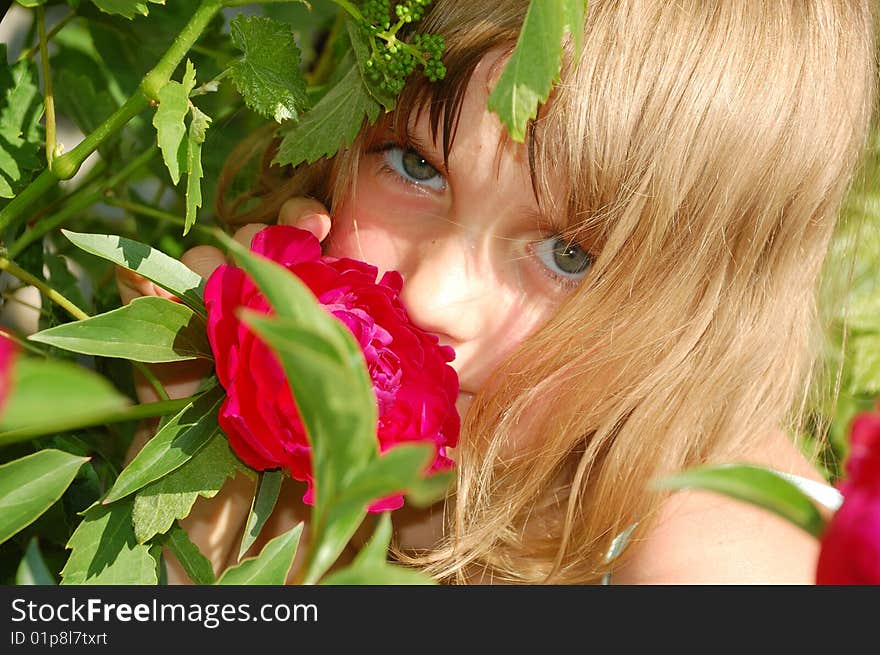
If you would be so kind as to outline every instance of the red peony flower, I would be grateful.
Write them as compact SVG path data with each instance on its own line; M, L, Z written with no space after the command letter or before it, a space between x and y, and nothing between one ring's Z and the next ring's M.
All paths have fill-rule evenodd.
M838 486L844 497L844 502L833 516L822 537L820 554L817 567L817 583L834 585L853 584L880 584L880 412L860 414L853 422L850 437L850 450L846 466L847 478Z
M2 411L9 393L11 386L12 369L17 351L17 346L11 338L0 329L0 415L2 415Z
M389 272L376 284L377 268L363 262L346 258L323 257L318 240L309 232L287 226L271 226L258 233L252 241L251 250L288 268L308 286L322 305L351 331L362 348L373 384L378 410L377 430L380 452L404 442L433 442L436 451L430 472L448 469L453 465L445 450L457 444L460 422L455 406L458 393L458 375L448 363L454 359L453 348L439 345L437 337L413 326L399 297L403 281L398 272ZM303 501L313 505L313 479L310 445L282 368L272 351L235 317L239 306L267 313L271 311L267 301L243 270L230 266L220 266L209 279L204 293L208 316L208 335L215 357L217 376L228 394L217 418L234 451L246 464L258 470L286 468L293 478L309 483ZM375 512L400 508L404 497L397 495L374 502L369 509Z

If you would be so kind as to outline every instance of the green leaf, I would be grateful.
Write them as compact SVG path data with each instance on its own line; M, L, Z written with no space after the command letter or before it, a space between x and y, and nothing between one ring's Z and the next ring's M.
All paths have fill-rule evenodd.
M207 129L212 119L193 105L192 110L192 118L188 134L187 145L187 171L186 212L184 232L185 236L195 223L197 209L202 206L201 182L203 175L203 171L201 159L202 145L205 141Z
M283 471L268 471L261 473L244 532L238 556L239 561L241 559L259 535L274 508L279 495L284 476Z
M489 109L496 112L514 140L523 143L528 120L536 118L539 105L547 100L553 83L558 80L562 57L562 40L566 32L573 33L577 47L582 37L586 0L531 0L516 46L488 100Z
M216 583L223 585L284 585L293 562L303 528L302 522L292 529L268 542L257 557L246 559L238 565L227 569Z
M436 584L430 577L419 571L387 563L387 553L392 531L391 515L387 512L382 515L372 537L365 547L360 551L351 565L327 576L321 581L321 585L413 585Z
M133 509L133 521L136 538L139 543L144 543L157 534L164 533L170 529L175 520L188 516L198 496L210 498L215 496L229 477L239 471L248 472L231 451L225 436L218 430L206 444L194 454L192 458L170 473L141 489L135 497Z
M361 129L365 116L372 124L378 117L380 106L370 95L363 84L357 65L352 65L347 74L307 113L285 133L277 154L273 161L274 164L296 166L305 161L312 163L323 157L333 156L341 148L350 146Z
M766 509L773 512L816 537L821 535L825 522L810 497L793 484L770 469L749 465L723 465L692 469L656 482L654 487L669 489L699 489L716 492Z
M50 286L63 295L81 309L86 310L89 306L84 297L80 289L78 279L69 271L67 261L65 257L47 252L48 253L44 253L43 260L48 273L47 282Z
M149 363L170 362L212 357L204 323L190 308L165 298L147 296L137 298L123 307L84 320L67 323L31 335L28 339L74 352L99 356L120 358Z
M38 541L35 536L29 542L24 555L17 570L15 585L57 585L56 581L46 565L39 547Z
M183 465L201 448L205 446L218 429L217 422L217 414L223 398L223 389L215 386L212 390L202 394L166 423L164 427L150 440L118 477L103 503L108 504L139 490Z
M0 543L4 542L10 537L32 523L60 498L76 476L78 470L90 458L74 456L58 450L48 449L12 461L0 467Z
M58 71L53 85L56 108L71 118L84 134L90 134L119 107L107 90L96 91L92 78L70 69L62 67Z
M104 585L158 585L157 562L150 552L150 546L137 544L132 526L132 502L127 500L108 506L96 505L87 510L82 521L69 540L67 546L72 552L61 573L63 585L85 584Z
M80 249L122 266L143 276L173 294L202 317L207 317L203 299L205 280L179 261L145 244L116 235L79 233L62 229L64 236Z
M380 103L386 111L391 111L396 106L397 95L382 89L376 84L371 84L365 74L367 63L371 56L370 45L366 34L352 19L346 22L348 34L358 65L363 86L376 102Z
M171 80L159 91L159 105L154 115L153 124L157 131L158 139L158 144L162 152L165 163L174 185L178 184L180 177L180 153L186 129L184 121L190 107L189 95L195 86L195 70L191 61L187 59L186 70L182 83Z
M38 86L36 68L32 62L24 59L11 66L7 66L7 50L5 44L0 44L0 136L0 198L12 198L30 181L33 172L45 167L45 160L40 157L40 150L43 139L43 132L40 122L44 109L42 97Z
M166 0L92 0L93 4L105 13L119 15L132 20L136 14L147 16L149 12L147 3L164 4Z
M249 107L265 118L271 118L280 123L288 119L296 120L300 113L309 108L305 81L300 72L300 53L290 26L265 16L246 16L240 15L229 24L233 44L245 54L230 67L233 82Z
M26 357L18 357L13 368L10 387L11 391L0 419L0 439L12 436L15 431L26 430L31 431L42 430L46 433L62 431L86 424L109 413L118 411L129 405L130 401L113 387L107 379L88 369L68 362L53 360L42 360Z
M163 544L169 547L186 572L192 582L199 585L208 585L215 584L216 580L211 563L192 542L185 530L175 523L167 534Z

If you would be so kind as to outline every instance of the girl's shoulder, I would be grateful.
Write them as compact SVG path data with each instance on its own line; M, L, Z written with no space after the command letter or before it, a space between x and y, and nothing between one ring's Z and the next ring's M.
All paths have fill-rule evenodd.
M819 545L816 539L769 511L710 492L687 490L672 495L661 508L649 532L632 545L626 559L613 575L614 584L808 584L814 581ZM832 511L841 503L839 493L828 485L785 435L781 432L771 436L762 446L760 452L749 453L743 460L774 469ZM618 541L618 552L623 545Z

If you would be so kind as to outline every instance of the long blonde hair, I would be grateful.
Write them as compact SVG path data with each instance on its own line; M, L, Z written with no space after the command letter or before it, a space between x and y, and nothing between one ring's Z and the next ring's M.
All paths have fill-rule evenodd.
M799 417L818 349L815 290L835 219L865 145L875 101L877 19L870 0L781 0L777 2L704 2L700 0L590 0L582 50L575 59L569 44L560 82L529 131L528 149L536 195L547 208L567 217L568 233L598 254L590 274L558 313L504 362L494 384L479 393L463 423L457 485L447 501L447 534L435 550L403 556L448 581L465 581L477 570L508 582L596 583L610 568L604 557L613 538L633 523L643 535L665 496L648 486L653 478L702 463L732 461ZM436 0L420 27L446 37L448 77L441 84L410 83L390 121L406 121L411 112L426 110L448 156L462 95L476 63L490 48L513 45L528 5L527 0L498 0L476 3ZM264 204L239 218L246 221L274 215L286 196L307 191L333 207L350 187L360 150L371 131L366 129L353 147L330 162L274 174L257 191ZM567 181L564 198L550 194L550 179Z

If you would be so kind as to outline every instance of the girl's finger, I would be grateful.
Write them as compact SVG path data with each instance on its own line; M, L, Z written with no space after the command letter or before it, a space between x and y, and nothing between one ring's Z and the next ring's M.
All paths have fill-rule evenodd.
M200 245L187 250L181 257L181 261L194 272L206 279L221 265L226 264L227 260L223 253L218 249L210 246Z
M278 223L297 227L311 232L319 241L323 241L326 237L330 230L331 224L329 213L324 205L312 198L302 197L294 197L287 200L281 207L279 211Z

